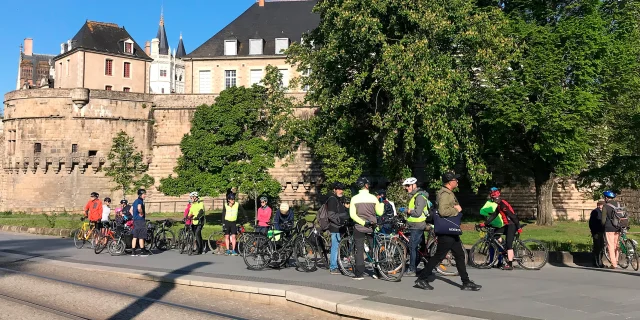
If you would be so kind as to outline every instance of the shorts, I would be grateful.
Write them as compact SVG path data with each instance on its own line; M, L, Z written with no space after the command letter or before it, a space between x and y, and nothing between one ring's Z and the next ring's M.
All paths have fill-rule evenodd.
M144 220L134 220L134 224L133 233L132 231L133 238L140 239L146 239L147 237L147 232L146 221Z
M224 228L224 234L227 235L237 235L237 226L235 221L224 221L223 230Z

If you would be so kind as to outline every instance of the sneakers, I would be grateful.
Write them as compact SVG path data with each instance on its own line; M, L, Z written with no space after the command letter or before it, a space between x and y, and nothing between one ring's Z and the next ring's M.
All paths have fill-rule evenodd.
M478 291L483 287L480 285L475 284L473 281L469 280L469 281L463 283L461 290Z
M144 257L149 256L149 254L148 250L142 250L142 251L139 256L143 256Z
M331 271L330 269L330 274L333 275L341 275L341 272L337 269L332 269Z
M415 277L417 276L415 271L414 271L408 270L410 271L406 271L404 275L406 277Z
M372 278L377 280L378 278L379 280L379 276L374 272L372 275Z
M132 257L139 256L138 252L136 250L132 250L131 253L131 255Z
M226 250L224 254L227 255L231 255L231 251L230 250Z
M362 276L357 276L353 277L353 280L364 280L364 277Z
M230 255L231 254L233 256L238 256L238 254L235 250L231 251Z
M509 263L505 264L501 267L502 270L506 270L509 271L513 270L513 266Z
M425 290L431 290L435 289L425 280L419 279L415 281L414 286L416 288L422 289Z

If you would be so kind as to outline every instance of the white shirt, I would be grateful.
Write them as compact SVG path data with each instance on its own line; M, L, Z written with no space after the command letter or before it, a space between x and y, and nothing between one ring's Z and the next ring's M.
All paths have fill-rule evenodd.
M109 217L111 209L106 205L103 205L102 221L104 222L108 222L109 221Z

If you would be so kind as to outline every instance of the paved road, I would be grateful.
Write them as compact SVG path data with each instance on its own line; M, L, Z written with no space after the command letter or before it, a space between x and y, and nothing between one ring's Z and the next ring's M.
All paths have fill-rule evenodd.
M458 286L459 278L438 278L433 284L436 290L429 292L412 288L414 278L405 278L401 283L390 283L369 278L362 281L355 281L343 276L330 275L325 271L306 273L296 271L292 268L282 270L248 271L241 257L232 257L208 255L191 257L180 255L176 252L166 252L147 257L113 257L106 253L97 256L89 249L77 250L69 239L10 233L0 233L0 253L28 253L46 258L81 263L151 271L171 272L211 278L241 280L268 283L299 285L367 296L367 301L391 303L397 305L434 311L445 309L449 313L492 319L640 319L640 272L618 270L614 271L562 265L556 266L548 265L539 271L516 270L512 271L469 269L471 279L484 286L480 292L461 291Z

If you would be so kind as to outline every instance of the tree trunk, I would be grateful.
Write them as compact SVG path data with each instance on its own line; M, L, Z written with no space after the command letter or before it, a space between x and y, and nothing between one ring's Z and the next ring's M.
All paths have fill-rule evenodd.
M552 199L555 182L554 180L555 176L553 173L545 172L536 172L535 180L537 207L537 225L542 225L549 226L553 225L554 218L553 215L553 203Z

